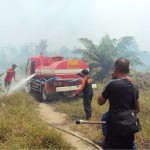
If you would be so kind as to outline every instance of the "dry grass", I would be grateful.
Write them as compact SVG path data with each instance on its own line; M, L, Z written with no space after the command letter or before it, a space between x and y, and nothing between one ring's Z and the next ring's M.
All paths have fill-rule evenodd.
M65 141L61 135L57 133L54 129L49 130L48 125L38 118L39 113L38 113L36 100L30 96L24 93L16 93L16 94L9 96L4 96L0 98L0 149L69 149L73 147Z
M49 130L47 125L42 121L38 117L37 104L35 100L30 96L24 93L17 93L11 96L6 96L0 97L0 149L70 149L72 148L63 138L60 134L53 130ZM56 110L67 114L67 119L71 124L71 128L79 132L84 136L90 139L95 142L104 140L104 138L102 134L101 125L84 124L80 125L76 125L75 122L76 120L85 118L85 114L83 108L83 102L82 97L78 99L70 99L55 101L49 103L54 106ZM145 88L145 86L140 86L140 93L141 111L139 115L140 120L142 127L142 131L136 134L136 138L137 144L139 149L150 149L150 129L149 131L150 125L150 92L149 88ZM94 95L92 102L92 106L93 112L92 117L92 121L99 121L103 113L105 113L108 109L108 103L103 106L99 106L97 103L97 93L101 94L101 92L104 87L104 83L98 87L98 89ZM141 79L137 79L137 81L140 81L141 85L143 85Z

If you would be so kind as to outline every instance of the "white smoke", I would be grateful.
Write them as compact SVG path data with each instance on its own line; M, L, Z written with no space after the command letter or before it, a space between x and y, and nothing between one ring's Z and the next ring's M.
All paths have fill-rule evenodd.
M12 89L8 90L10 91L6 93L9 94L9 95L14 93L20 90L21 89L25 89L25 87L27 83L27 81L28 81L33 77L36 75L34 74L28 77L23 79L14 86L10 88Z

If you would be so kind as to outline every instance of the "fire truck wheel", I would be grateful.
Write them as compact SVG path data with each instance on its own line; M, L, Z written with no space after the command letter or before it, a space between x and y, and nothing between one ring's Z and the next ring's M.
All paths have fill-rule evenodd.
M45 87L43 85L42 90L42 97L43 101L47 101L48 99L48 95L47 95Z

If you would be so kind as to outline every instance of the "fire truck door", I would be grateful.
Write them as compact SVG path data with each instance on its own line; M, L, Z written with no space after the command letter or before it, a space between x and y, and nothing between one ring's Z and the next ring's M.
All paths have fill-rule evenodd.
M31 61L30 73L31 75L35 73L35 62L33 61Z
M29 59L26 67L26 73L27 77L29 75L31 75L35 73L35 62L34 61Z

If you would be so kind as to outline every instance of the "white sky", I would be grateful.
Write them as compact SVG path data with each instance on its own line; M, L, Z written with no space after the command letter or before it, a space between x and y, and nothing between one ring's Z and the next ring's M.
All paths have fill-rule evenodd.
M64 46L71 48L79 45L78 38L88 38L92 40L96 45L105 34L109 34L111 38L116 38L118 39L124 36L134 36L138 42L140 50L145 50L150 52L150 16L150 0L0 0L0 47L8 44L18 46L31 43L38 44L41 39L47 39L49 43L49 50L56 50Z

